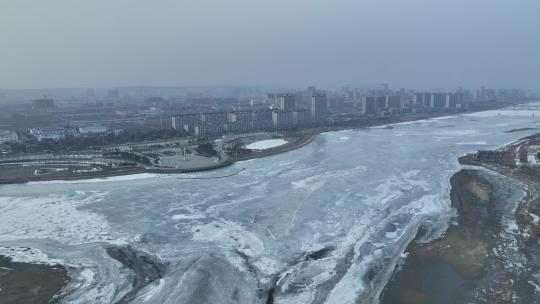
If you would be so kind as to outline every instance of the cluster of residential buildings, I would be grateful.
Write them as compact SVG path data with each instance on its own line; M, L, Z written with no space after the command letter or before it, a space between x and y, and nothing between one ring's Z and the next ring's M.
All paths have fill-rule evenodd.
M35 99L26 104L14 103L0 113L3 124L0 133L0 146L13 141L32 142L32 136L39 141L61 140L67 137L101 136L119 134L122 130L138 134L138 138L147 134L152 138L159 134L170 136L190 135L203 137L231 133L244 133L258 131L290 130L344 124L369 118L399 115L407 113L455 112L473 107L475 103L524 100L537 96L531 91L515 89L494 89L480 88L475 93L459 87L454 93L440 93L420 92L403 88L393 90L387 83L375 88L345 88L324 93L312 87L288 93L270 93L256 89L233 89L222 92L223 88L204 92L190 92L165 88L158 90L152 88L124 89L121 96L118 89L88 89L84 97L56 100L46 97ZM179 133L169 131L175 128Z
M423 108L434 109L450 109L458 107L464 102L464 98L463 94L459 93L416 93L413 100L413 107L419 109Z
M217 135L227 133L238 133L254 131L277 130L288 130L306 127L315 127L325 124L328 120L332 101L327 99L326 94L314 92L311 97L311 103L309 107L298 107L299 101L298 94L290 94L272 95L273 103L271 108L265 107L256 109L240 111L197 113L172 116L172 127L177 130L181 130L196 136ZM357 107L361 115L368 117L376 117L409 113L447 111L460 108L464 100L463 94L458 93L416 93L410 96L406 95L383 95L363 96L358 103Z
M404 95L394 95L366 96L362 97L359 106L361 114L371 116L378 116L393 115L405 113L447 111L453 109L459 108L463 102L463 95L458 93L416 93L410 98Z
M529 98L531 94L527 90L521 89L497 89L481 87L476 90L474 99L478 101L497 100L513 99L516 100L527 98Z
M227 133L239 133L263 130L289 130L297 128L319 126L325 124L327 117L328 107L326 94L322 93L314 93L311 97L311 105L309 109L301 108L297 107L297 99L295 94L282 94L276 97L274 107L267 109L260 109L240 111L199 113L172 116L172 127L177 130L182 130L196 136L200 136L215 135Z
M379 116L387 114L397 114L402 112L405 107L405 100L403 96L399 95L387 95L383 96L368 96L362 97L360 104L360 110L361 114L366 115L377 115Z

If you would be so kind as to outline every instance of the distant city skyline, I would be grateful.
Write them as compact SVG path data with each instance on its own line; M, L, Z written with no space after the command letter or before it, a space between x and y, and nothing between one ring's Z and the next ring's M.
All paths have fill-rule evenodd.
M109 100L114 99L155 97L160 96L167 98L185 98L210 97L225 98L229 97L247 101L253 98L275 93L288 95L313 90L329 93L333 96L343 96L355 91L355 96L370 96L394 94L401 95L417 92L444 93L461 92L473 98L479 94L487 95L492 94L508 94L516 91L531 96L540 96L540 90L505 87L496 87L484 86L475 88L471 87L441 88L433 89L411 88L403 88L391 86L376 85L371 87L361 87L343 86L335 88L309 86L292 88L291 87L237 86L193 87L160 87L156 86L124 87L103 87L69 88L20 89L0 89L0 104L7 102L28 102L35 99L48 98L59 100ZM281 107L279 102L276 107Z
M538 37L540 1L524 0L518 3L499 0L477 0L434 1L422 0L396 1L311 0L259 2L250 0L189 2L166 0L148 2L118 1L82 1L60 0L46 3L36 0L4 1L0 13L0 33L4 46L0 51L0 89L121 87L130 86L266 86L303 87L311 85L328 88L351 86L371 86L388 82L395 88L403 87L427 90L457 87L496 87L539 89L540 61L540 41Z

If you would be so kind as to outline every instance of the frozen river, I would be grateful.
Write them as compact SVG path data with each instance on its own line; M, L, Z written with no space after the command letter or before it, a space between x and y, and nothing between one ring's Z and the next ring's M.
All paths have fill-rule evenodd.
M380 292L406 247L420 226L427 228L434 236L442 232L454 211L449 207L449 177L460 169L456 158L467 152L493 148L531 134L534 130L509 133L505 130L540 126L529 112L491 111L360 130L335 132L319 135L309 144L297 150L264 158L242 162L218 171L196 174L192 176L218 176L244 169L240 174L224 179L194 180L180 179L178 175L140 175L102 180L67 182L53 182L0 186L0 254L7 254L24 261L59 262L69 267L73 279L62 302L72 303L376 303Z

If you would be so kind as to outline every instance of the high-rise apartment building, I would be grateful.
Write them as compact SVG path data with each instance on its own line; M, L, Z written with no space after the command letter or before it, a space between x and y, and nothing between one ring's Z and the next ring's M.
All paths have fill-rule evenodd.
M328 110L327 102L327 98L326 94L322 93L316 93L312 95L311 103L311 107L312 121L315 123L324 123L326 120L326 118Z
M376 114L376 97L370 96L363 96L361 102L361 113L365 115L371 115Z
M293 111L274 111L272 114L272 118L273 124L275 129L281 130L285 130L290 129L294 127L293 115Z
M293 111L295 108L295 95L293 94L283 94L277 98L277 109L281 111Z

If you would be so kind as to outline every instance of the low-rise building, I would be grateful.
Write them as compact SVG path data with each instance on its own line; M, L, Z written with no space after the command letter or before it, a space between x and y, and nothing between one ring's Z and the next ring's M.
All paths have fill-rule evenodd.
M75 131L71 129L61 128L31 128L33 129L29 129L29 133L37 138L38 141L45 141L49 140L54 141L65 139L67 134L72 135Z
M78 130L79 134L84 136L93 135L101 135L106 134L108 130L105 126L99 125L89 125L85 126L82 126L78 128Z
M17 142L19 141L17 133L14 131L4 130L0 130L0 145L3 144L13 142Z

